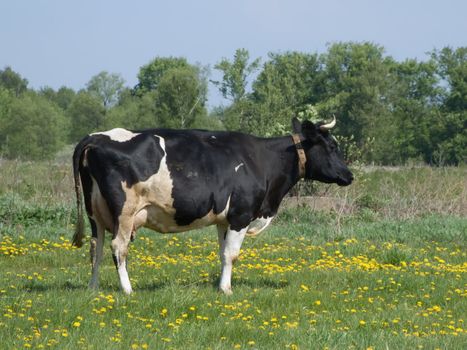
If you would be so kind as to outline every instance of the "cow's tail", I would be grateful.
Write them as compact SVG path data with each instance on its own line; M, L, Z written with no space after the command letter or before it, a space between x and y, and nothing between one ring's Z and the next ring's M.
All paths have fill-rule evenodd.
M85 236L84 231L83 206L82 201L82 190L79 170L80 164L84 150L87 144L83 139L76 147L74 151L73 158L73 171L75 192L76 196L77 214L77 220L75 230L72 241L72 245L80 248L83 244L83 240Z

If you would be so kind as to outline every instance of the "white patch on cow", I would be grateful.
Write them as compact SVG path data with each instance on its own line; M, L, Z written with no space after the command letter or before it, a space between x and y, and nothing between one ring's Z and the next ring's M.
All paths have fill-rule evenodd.
M209 225L226 223L226 218L228 210L230 206L230 196L223 211L217 214L212 209L204 216L195 220L188 225L181 226L177 224L174 218L175 212L172 195L173 181L170 172L168 168L165 154L162 159L157 173L149 177L146 181L140 182L128 189L126 182L122 182L122 188L126 195L126 199L125 206L122 211L122 214L134 213L133 218L134 231L141 227L146 227L162 233L173 233L182 232L204 227ZM165 151L165 139L156 135L159 139L161 148ZM186 175L192 177L198 177L199 173L193 172ZM194 201L193 206L197 206Z
M235 172L237 172L240 167L245 165L243 164L245 163L241 163L235 167Z
M121 128L115 128L107 131L92 133L91 136L94 135L103 135L107 136L113 141L121 142L125 142L130 140L136 136L140 134L138 133L134 133L131 131Z
M164 152L164 155L161 160L158 172L150 177L145 181L140 182L128 189L126 182L122 182L122 188L126 195L125 207L131 207L130 211L135 213L134 220L134 228L137 229L142 226L148 227L160 232L169 232L169 228L176 225L173 217L175 213L172 196L173 182L167 164L167 157L165 149L165 139L155 134L159 139L159 143Z
M216 139L216 136L212 135L211 137L212 139Z
M118 272L119 276L121 285L124 292L128 295L132 293L132 289L130 281L126 267L126 261L120 264L119 263Z
M273 218L274 217L260 217L262 218L258 218L251 222L249 226L248 227L247 234L250 236L255 236L262 232L265 228L266 229L271 222Z
M218 223L226 222L228 210L230 209L230 205L231 195L229 195L225 208L217 215Z

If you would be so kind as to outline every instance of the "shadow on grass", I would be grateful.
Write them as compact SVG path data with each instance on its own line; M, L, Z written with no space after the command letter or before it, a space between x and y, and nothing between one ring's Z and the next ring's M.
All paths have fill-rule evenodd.
M192 287L207 288L211 288L217 292L219 283L219 276L208 280L180 282L167 280L161 281L149 281L145 283L137 284L133 285L134 291L157 291L169 288L174 289L184 289ZM75 282L68 280L62 283L54 283L50 284L39 281L30 281L22 286L18 286L18 290L29 292L68 291L93 291L87 284L79 281ZM280 281L262 278L252 280L243 278L235 278L232 282L233 289L246 287L252 289L282 289L290 285L288 281ZM117 282L112 284L103 282L96 291L107 292L117 292L121 291L120 287Z
M62 290L63 291L82 290L87 288L87 286L80 283L75 283L70 281L66 281L58 284L54 283L53 284L43 283L39 281L32 281L18 287L18 290L21 290L29 292L42 292Z
M156 291L169 288L172 289L186 289L194 287L199 288L211 288L216 291L218 290L219 282L220 282L219 277L214 277L207 280L189 281L183 282L166 280L162 281L150 281L136 285L134 285L134 291ZM241 278L234 278L232 282L232 289L244 287L254 289L283 289L289 285L289 281L277 281L263 278L252 280Z

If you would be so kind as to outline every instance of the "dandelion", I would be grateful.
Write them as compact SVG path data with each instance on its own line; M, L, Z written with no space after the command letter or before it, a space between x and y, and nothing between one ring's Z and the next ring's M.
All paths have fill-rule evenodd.
M73 327L77 327L76 328L80 327L81 323L78 321L77 321L73 323Z
M363 326L367 324L366 323L364 320L360 320L359 323L359 325Z

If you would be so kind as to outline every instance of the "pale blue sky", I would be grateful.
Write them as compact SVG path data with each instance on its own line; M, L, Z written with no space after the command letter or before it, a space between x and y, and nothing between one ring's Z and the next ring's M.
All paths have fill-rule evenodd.
M370 41L384 46L387 54L401 60L408 58L426 59L426 51L447 46L458 47L467 45L467 0L326 0L321 1L309 0L201 0L191 1L171 0L163 1L137 0L131 1L109 0L0 0L0 70L8 65L28 79L32 88L47 86L58 88L63 85L78 89L83 88L92 76L104 70L121 74L129 86L136 85L138 68L157 56L184 56L192 63L200 62L211 67L223 57L231 58L237 48L247 48L253 58L261 56L266 60L268 52L282 52L290 50L323 53L327 43L339 41ZM210 105L220 104L221 99L214 87L210 86Z

